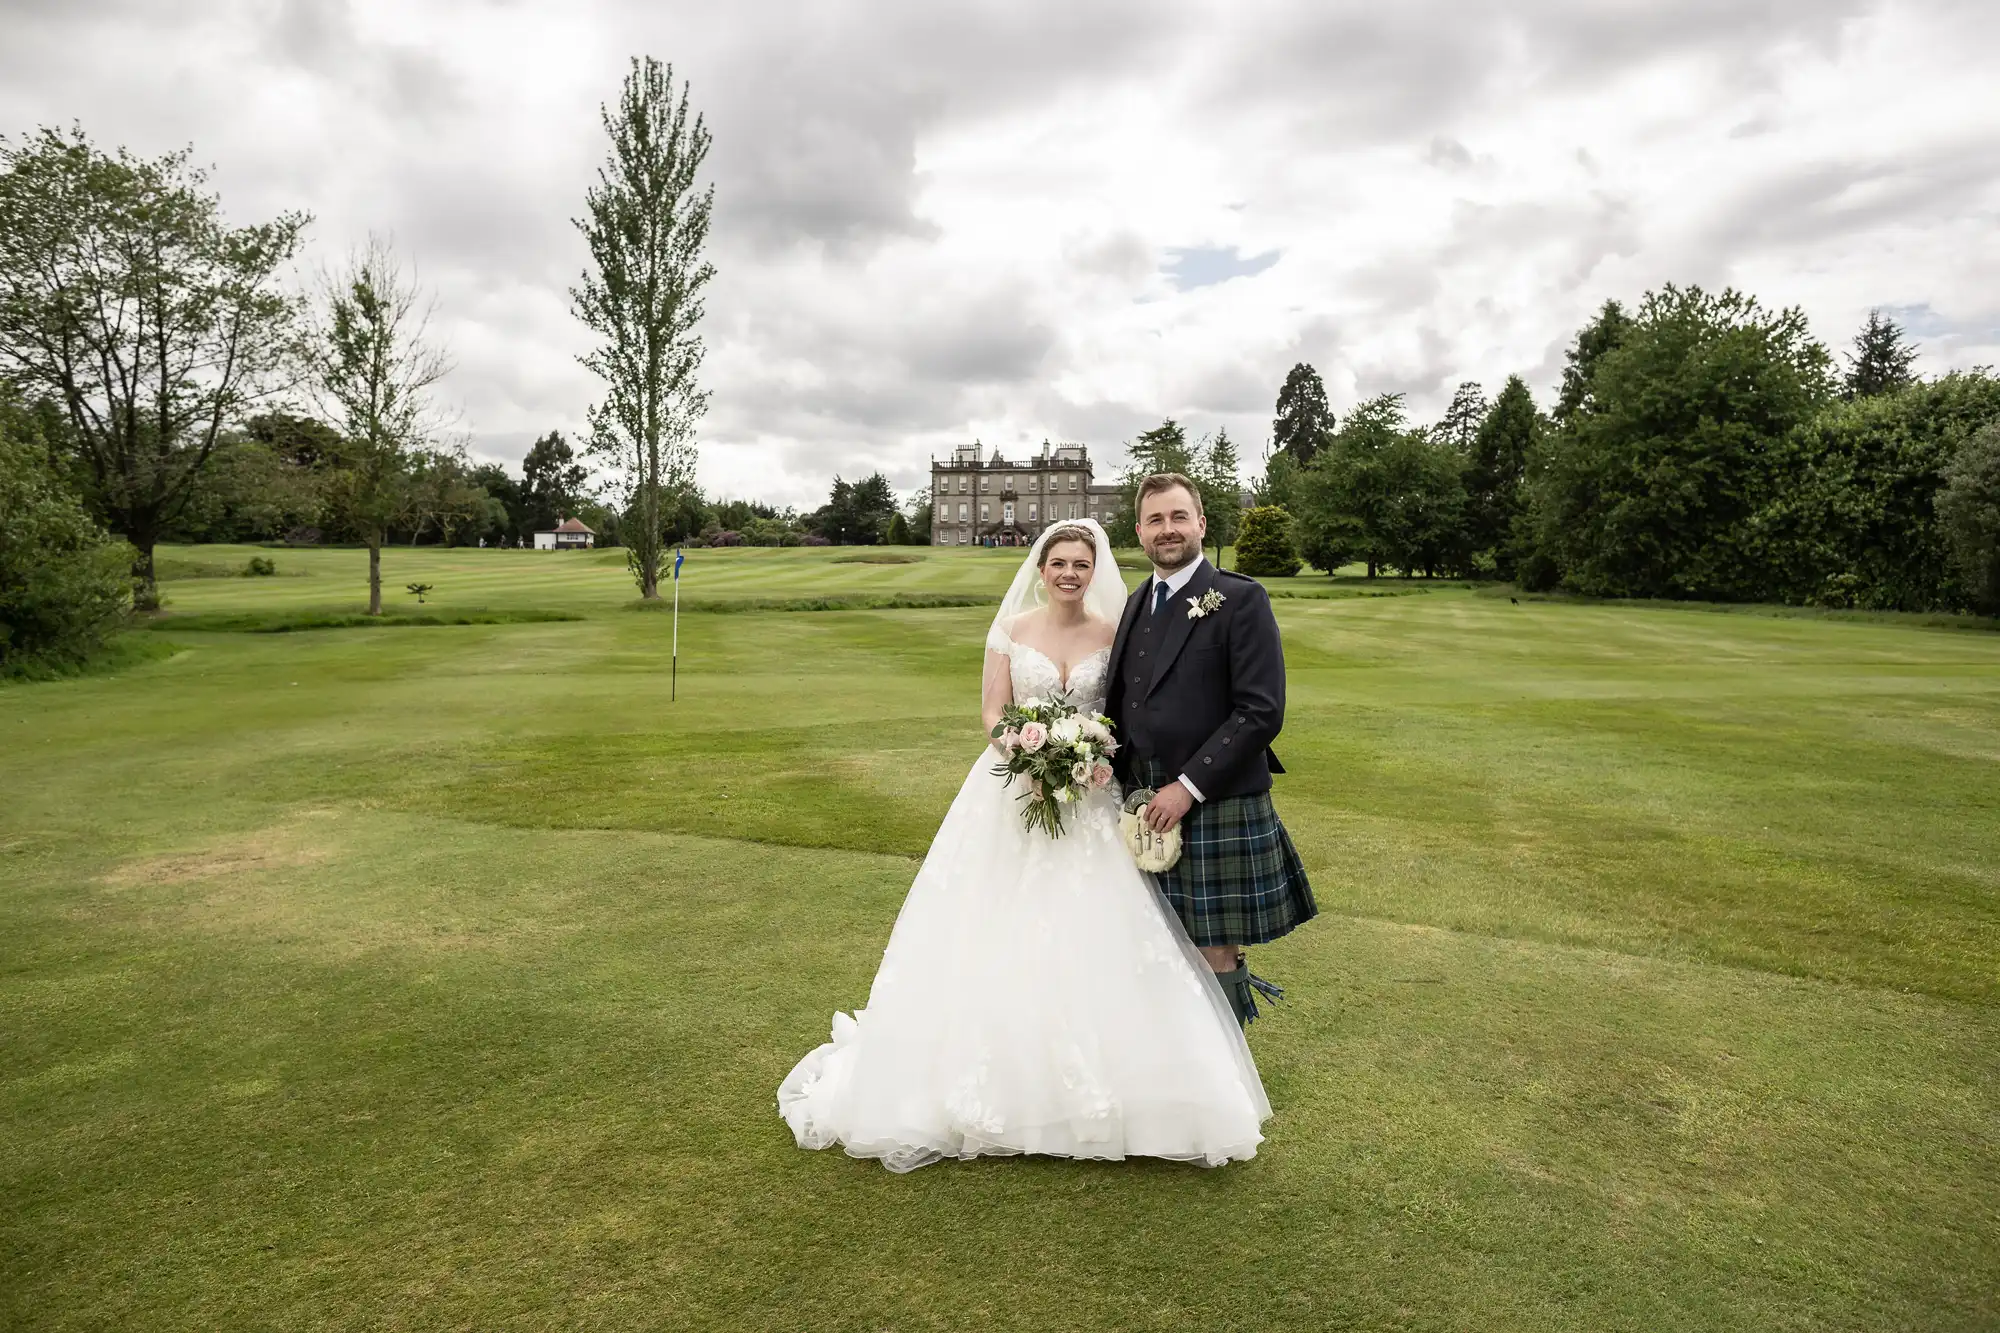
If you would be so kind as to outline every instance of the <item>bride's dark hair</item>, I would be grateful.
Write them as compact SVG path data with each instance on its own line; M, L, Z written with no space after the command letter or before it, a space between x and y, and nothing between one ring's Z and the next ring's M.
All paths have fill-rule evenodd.
M1037 568L1045 567L1051 550L1060 543L1071 541L1081 542L1090 547L1094 559L1096 550L1096 537L1090 530L1078 525L1064 524L1051 530L1044 541L1037 559Z

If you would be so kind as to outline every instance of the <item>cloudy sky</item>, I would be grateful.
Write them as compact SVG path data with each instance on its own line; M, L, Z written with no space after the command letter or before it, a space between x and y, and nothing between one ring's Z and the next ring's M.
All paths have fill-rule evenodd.
M435 291L455 370L447 385L481 455L513 463L544 430L577 431L595 391L566 295L585 259L571 220L604 148L597 114L636 52L673 62L714 134L715 221L701 474L710 492L813 505L833 475L883 470L903 490L926 480L929 456L975 437L1015 454L1044 439L1083 441L1108 463L1133 433L1171 414L1200 432L1226 426L1254 465L1286 370L1308 360L1324 374L1337 411L1374 392L1404 390L1419 419L1437 413L1458 381L1524 374L1546 402L1571 333L1597 304L1669 281L1736 286L1806 310L1821 338L1841 347L1873 306L1891 308L1919 341L1927 370L2000 362L2000 7L1987 0L1531 0L1511 5L1331 0L897 0L695 3L690 0L0 0L0 131L78 120L97 141L153 154L191 143L238 221L299 207L313 213L313 264L385 231Z

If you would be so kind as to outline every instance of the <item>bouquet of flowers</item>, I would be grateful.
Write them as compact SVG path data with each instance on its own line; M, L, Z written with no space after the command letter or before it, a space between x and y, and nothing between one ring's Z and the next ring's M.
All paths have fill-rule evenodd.
M1064 834L1064 807L1081 799L1088 790L1108 788L1113 778L1109 759L1118 749L1107 716L1083 713L1061 697L1032 698L1007 706L991 734L1003 758L993 771L1011 784L1016 776L1026 777L1029 790L1018 799L1024 802L1024 820L1029 829L1040 828L1053 838Z

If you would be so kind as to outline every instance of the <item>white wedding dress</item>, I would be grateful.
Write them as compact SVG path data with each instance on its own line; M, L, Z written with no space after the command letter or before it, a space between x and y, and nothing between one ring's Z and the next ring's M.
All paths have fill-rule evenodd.
M1232 1009L1177 918L1137 869L1118 831L1116 790L1094 793L1069 811L1067 832L1057 839L1028 829L989 748L974 762L910 888L863 1011L833 1016L832 1040L805 1055L779 1087L778 1108L803 1149L844 1145L846 1152L904 1172L947 1158L1029 1153L1111 1160L1140 1155L1215 1165L1253 1156L1271 1108ZM1090 712L1103 709L1109 650L1080 661L1065 682L1055 662L996 628L988 646L1009 656L1015 699L1063 693Z

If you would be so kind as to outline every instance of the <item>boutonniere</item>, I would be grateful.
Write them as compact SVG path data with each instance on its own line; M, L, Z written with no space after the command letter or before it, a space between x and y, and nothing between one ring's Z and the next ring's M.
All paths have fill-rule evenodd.
M1219 608L1226 599L1218 590L1211 588L1199 597L1187 597L1189 606L1188 617L1191 621L1202 618Z

